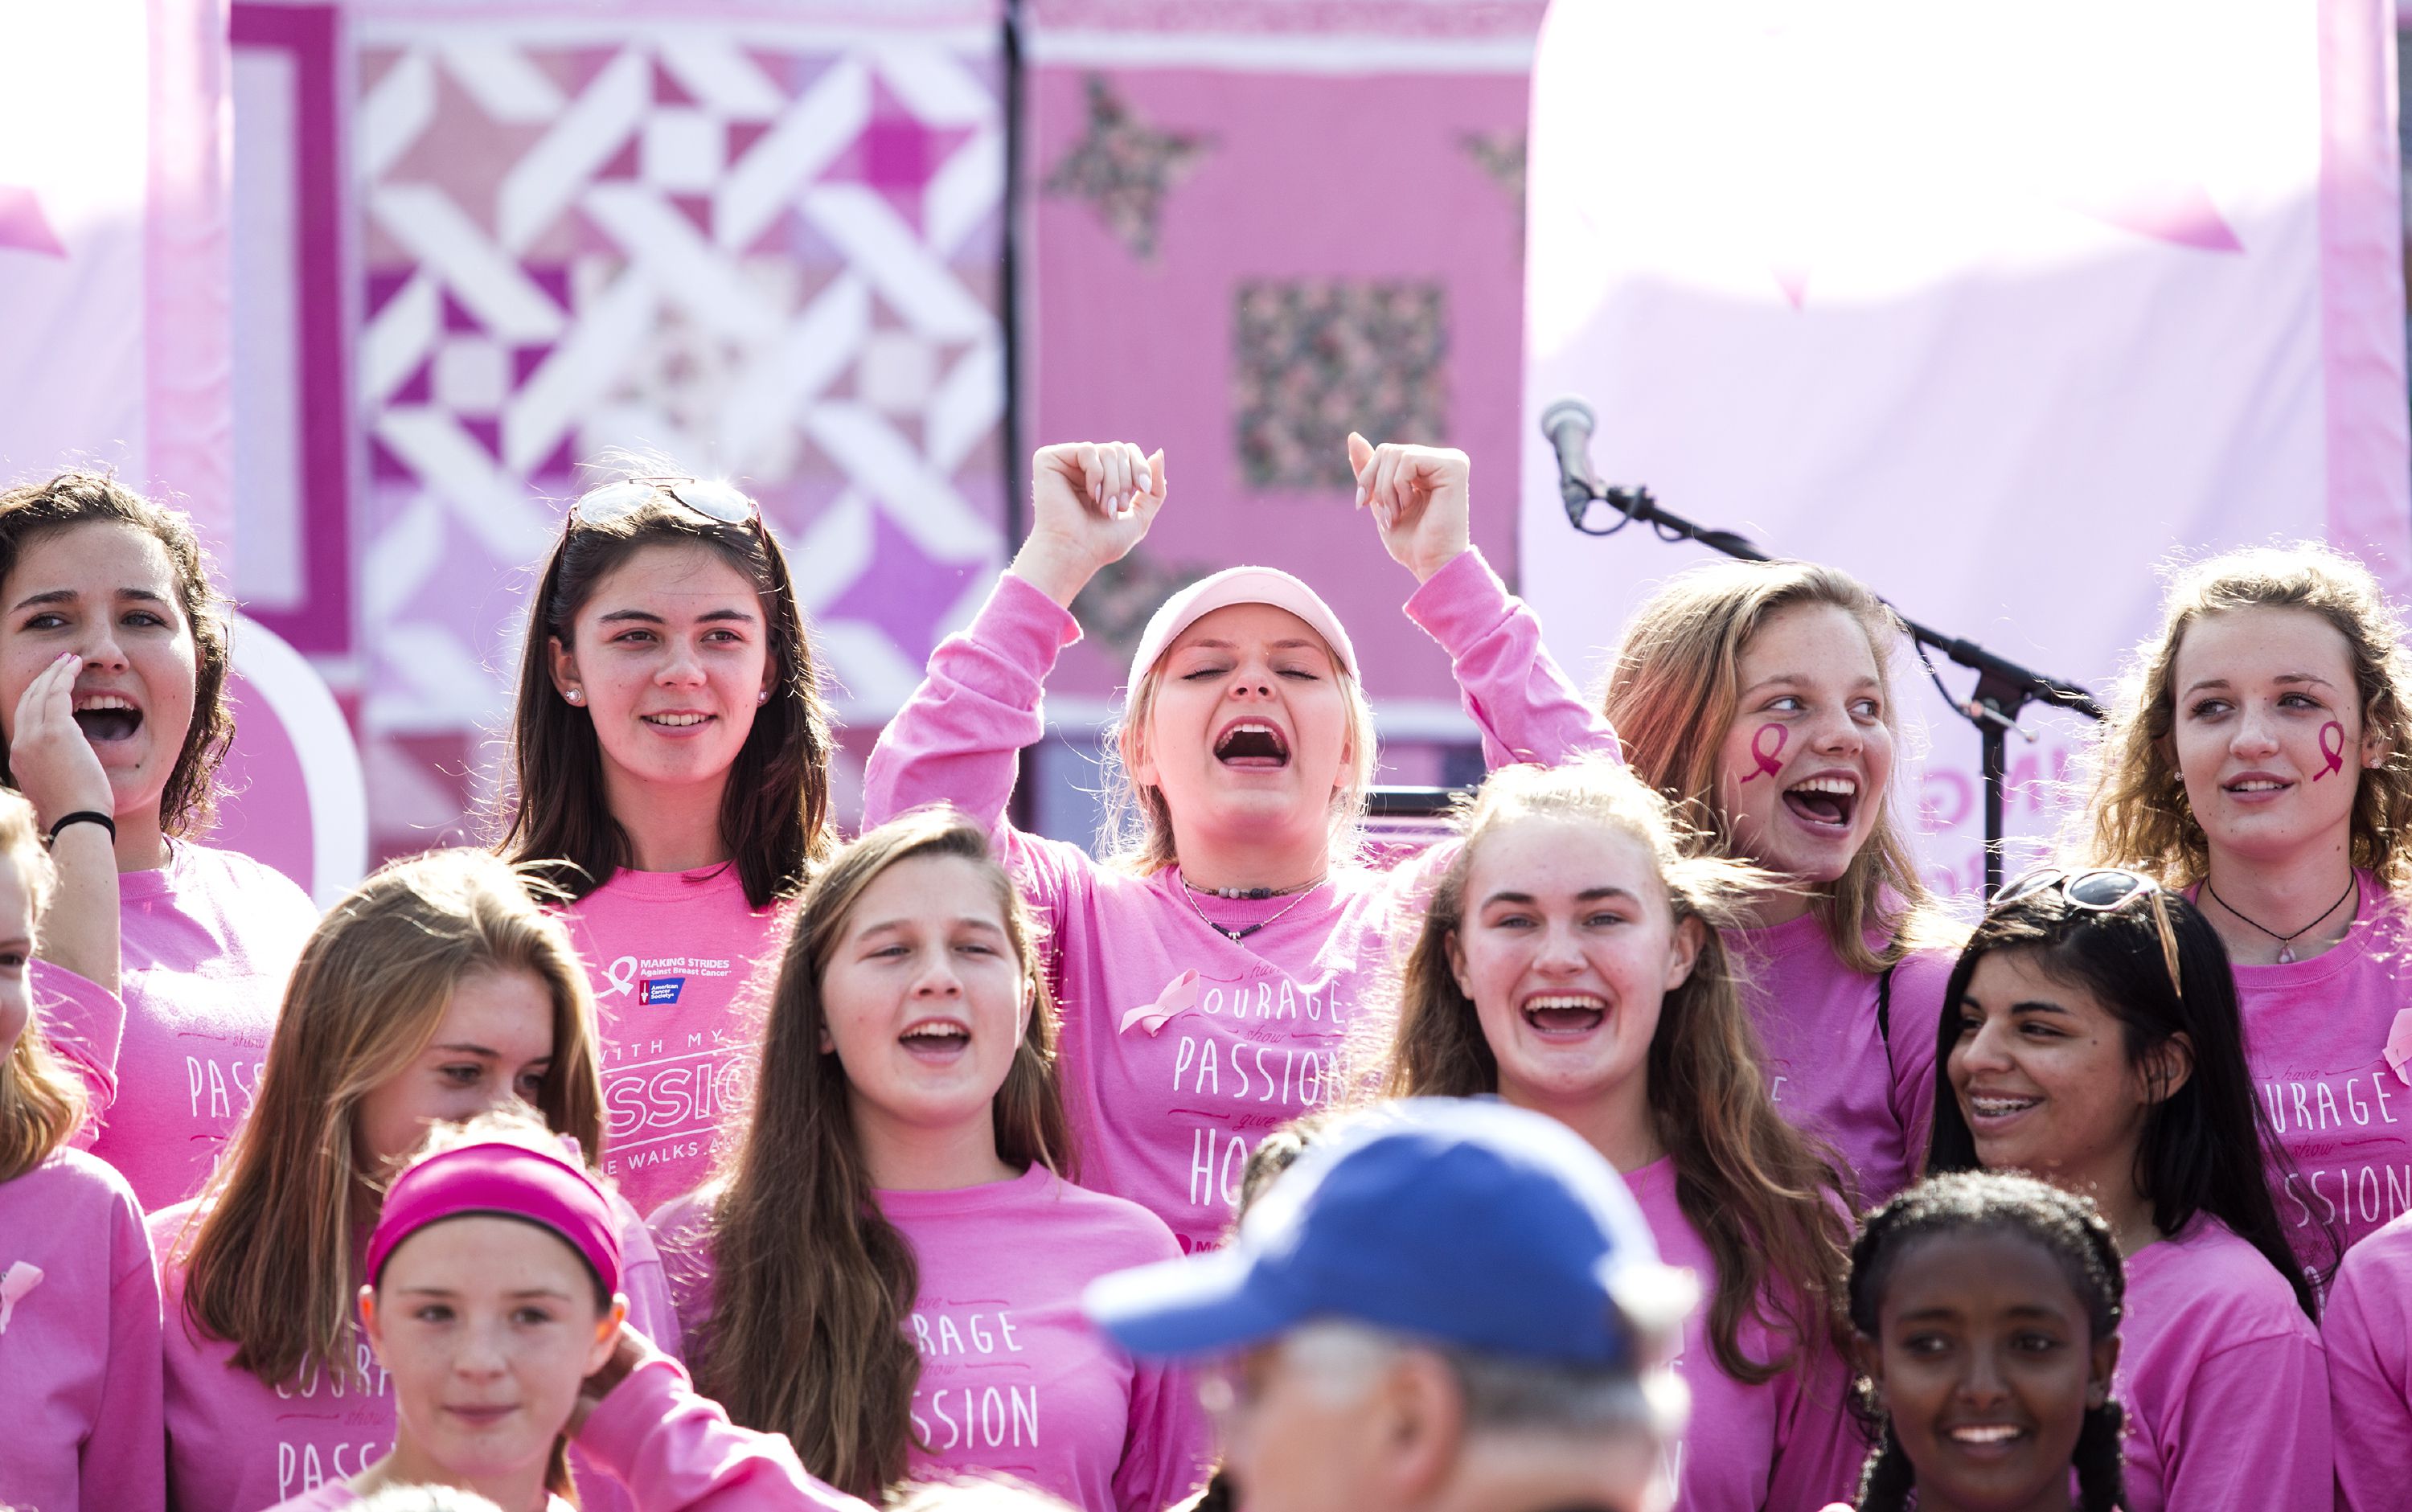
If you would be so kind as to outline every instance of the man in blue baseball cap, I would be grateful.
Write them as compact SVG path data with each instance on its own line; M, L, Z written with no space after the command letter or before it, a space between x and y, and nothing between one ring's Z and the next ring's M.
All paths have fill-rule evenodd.
M1682 1428L1686 1395L1666 1360L1698 1292L1689 1273L1661 1265L1645 1221L1613 1168L1557 1121L1493 1101L1430 1098L1393 1102L1328 1128L1247 1213L1231 1248L1102 1277L1083 1299L1090 1318L1136 1355L1220 1357L1228 1362L1207 1387L1222 1417L1226 1470L1246 1512L1655 1512L1669 1499L1662 1452Z

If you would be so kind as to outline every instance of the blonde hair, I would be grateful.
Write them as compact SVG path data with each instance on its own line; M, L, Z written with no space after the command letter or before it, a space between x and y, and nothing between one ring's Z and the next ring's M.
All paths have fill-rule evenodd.
M1601 703L1629 764L1645 782L1669 799L1703 844L1728 855L1734 839L1717 795L1720 752L1741 703L1739 662L1750 641L1775 613L1797 605L1827 605L1848 614L1862 629L1875 660L1887 728L1900 735L1890 651L1905 632L1894 612L1856 579L1836 569L1802 562L1711 564L1681 573L1640 607L1629 622L1608 673ZM1949 947L1956 936L1919 873L1889 785L1871 833L1840 878L1813 889L1812 905L1837 957L1855 972L1875 973L1893 964L1912 949ZM1886 939L1879 948L1868 945L1871 932Z
M1145 736L1163 677L1163 657L1133 684L1123 711L1103 732L1101 764L1104 806L1096 847L1108 863L1141 876L1155 874L1179 861L1170 814L1160 788L1140 786L1131 771L1133 755ZM1372 709L1356 676L1340 665L1336 653L1332 655L1334 682L1343 698L1350 753L1327 810L1332 859L1335 863L1354 859L1361 848L1362 829L1377 763L1377 738Z
M42 1163L73 1136L86 1112L86 1094L81 1082L49 1048L36 1011L7 1055L0 1058L0 1182L13 1180ZM12 862L28 895L31 916L37 927L53 889L56 873L38 839L36 816L30 803L15 792L0 791L0 856Z
M2405 843L2412 810L2412 669L2403 644L2405 627L2367 568L2355 559L2320 543L2298 542L2288 546L2245 548L2170 569L2159 632L2138 648L2113 710L2089 756L2091 798L2073 824L2072 841L2095 862L2143 870L2176 888L2199 884L2208 875L2209 843L2192 809L2169 741L2175 723L2174 663L2187 630L2210 615L2249 609L2290 609L2316 614L2342 634L2367 737L2377 736L2385 751L2379 765L2360 771L2351 819L2351 859L2394 893L2412 891L2412 856Z
M563 925L537 903L516 871L483 851L452 848L393 863L370 877L329 912L305 945L282 1002L253 1108L219 1162L177 1246L188 1245L183 1307L188 1326L236 1345L231 1363L275 1386L306 1367L351 1373L356 1228L372 1220L392 1171L376 1169L358 1141L357 1110L364 1096L409 1065L432 1040L458 984L478 973L525 972L544 983L552 1005L552 1060L536 1104L551 1130L574 1137L590 1164L601 1155L603 1119L588 978Z
M1537 817L1594 826L1627 836L1642 844L1666 889L1675 921L1699 920L1701 940L1692 972L1665 997L1646 1061L1653 1133L1672 1160L1679 1206L1712 1252L1716 1274L1708 1330L1718 1367L1738 1381L1761 1383L1825 1343L1842 1346L1849 1195L1833 1152L1778 1115L1760 1069L1765 1058L1721 935L1772 880L1756 867L1706 853L1662 799L1626 768L1590 758L1552 769L1515 765L1492 773L1460 820L1462 842L1441 879L1402 972L1400 1008L1385 1093L1393 1096L1476 1096L1499 1092L1498 1064L1472 1001L1459 986L1449 953L1468 917L1467 889L1474 862L1492 834L1518 819ZM1739 1331L1749 1315L1796 1344L1770 1361L1752 1360L1742 1350Z

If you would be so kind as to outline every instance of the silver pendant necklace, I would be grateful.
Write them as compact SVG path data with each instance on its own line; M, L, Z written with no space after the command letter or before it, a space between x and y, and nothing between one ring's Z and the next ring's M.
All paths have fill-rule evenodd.
M2293 963L2298 959L2292 948L2292 942L2319 925L2334 913L2356 890L2357 879L2349 870L2346 888L2339 898L2309 923L2292 933L2282 934L2244 915L2218 894L2206 876L2203 884L2205 891L2227 911L2243 922L2279 942L2280 947L2274 961L2279 964Z
M1203 889L1192 887L1184 876L1181 880L1182 894L1190 902L1193 911L1208 927L1233 943L1241 942L1282 918L1301 904L1328 880L1328 873L1298 889L1298 895L1287 904L1266 918L1253 924L1234 929L1218 924L1205 915L1197 896L1199 891L1211 891L1223 898L1263 900L1279 894L1273 889Z

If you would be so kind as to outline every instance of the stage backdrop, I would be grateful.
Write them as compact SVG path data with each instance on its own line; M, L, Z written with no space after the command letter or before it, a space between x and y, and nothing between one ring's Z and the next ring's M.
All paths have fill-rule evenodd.
M1714 7L1586 0L1554 6L1542 33L1533 88L1522 556L1524 583L1562 659L1596 670L1634 604L1668 575L1710 554L1639 529L1591 541L1569 529L1537 416L1560 392L1585 395L1601 417L1593 453L1604 479L1648 485L1668 508L1858 574L1913 617L2107 695L2125 651L2152 629L2163 557L2274 539L2321 536L2364 555L2398 595L2412 586L2391 8L2377 0L2274 6L2172 0L1972 8L1894 0L1758 0ZM1980 876L1978 739L1905 656L1896 680L1933 746L1903 777L1935 882L1969 891ZM2012 834L2042 834L2084 722L2030 711L2035 743L2012 739ZM1972 676L1947 667L1943 677L1964 698Z

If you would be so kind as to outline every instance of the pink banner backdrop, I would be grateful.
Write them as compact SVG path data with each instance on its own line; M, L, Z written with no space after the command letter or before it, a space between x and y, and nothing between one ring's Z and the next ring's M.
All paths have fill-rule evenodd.
M2184 1L1985 8L1788 0L1709 8L1587 0L1551 10L1534 74L1524 398L1522 578L1563 659L1592 668L1652 585L1708 553L1636 529L1598 541L1569 530L1537 416L1560 392L1586 395L1601 416L1594 455L1605 479L1646 483L1669 508L1859 574L1912 616L2107 695L2125 652L2153 627L2161 558L2275 538L2325 537L2363 555L2398 594L2412 584L2391 8L2376 0L2206 11ZM1980 874L1977 738L1906 660L1898 680L1929 746L1904 776L1935 881L1966 891ZM2013 836L2052 829L2082 721L2029 712L2034 741L2011 740Z
M1029 7L1028 268L1022 286L1027 440L1128 438L1166 451L1174 497L1145 545L1078 606L1090 639L1065 657L1048 705L1067 741L1062 792L1089 777L1081 756L1117 689L1143 618L1174 585L1243 560L1289 568L1315 582L1354 629L1392 760L1386 780L1435 781L1442 771L1426 744L1470 741L1444 657L1398 613L1410 584L1358 512L1341 443L1352 426L1373 438L1458 445L1476 457L1476 536L1505 571L1512 566L1525 86L1538 3L1251 4L1043 0ZM1079 818L1040 813L1051 831L1081 834Z

